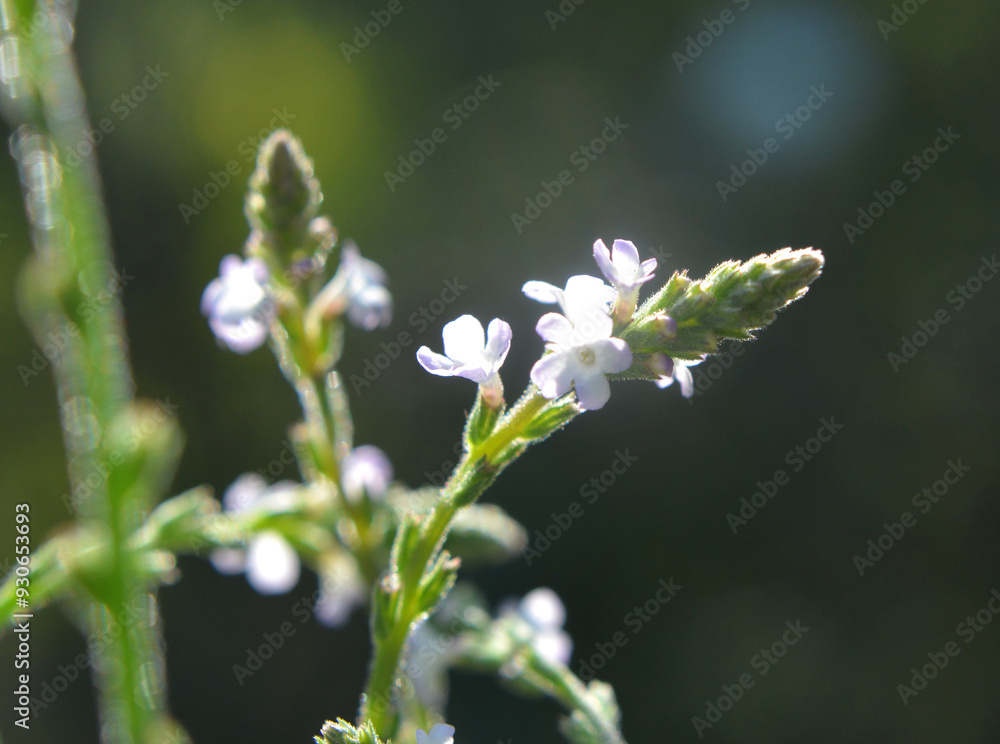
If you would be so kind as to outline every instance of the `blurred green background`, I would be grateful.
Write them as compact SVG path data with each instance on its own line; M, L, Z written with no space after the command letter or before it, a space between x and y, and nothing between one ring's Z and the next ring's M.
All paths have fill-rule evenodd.
M91 0L79 8L76 42L92 123L108 117L114 126L97 148L118 265L130 278L123 297L138 393L176 403L187 441L174 492L206 482L220 492L241 473L265 468L279 455L297 404L266 349L242 358L217 348L198 307L223 254L239 251L247 231L241 208L252 151L282 113L314 159L334 224L388 271L397 309L391 329L349 334L343 373L355 374L403 329L437 349L442 325L462 313L506 319L515 331L504 373L509 396L517 395L542 347L532 328L543 309L520 295L522 283L597 272L589 253L594 239L626 238L660 260L659 279L678 267L700 277L718 262L791 246L823 249L827 270L808 294L726 368L704 364L693 403L648 384L615 386L611 403L530 452L487 493L534 533L578 500L586 511L539 559L469 573L493 602L547 585L563 596L576 649L573 669L621 630L629 639L599 673L618 693L630 742L697 741L693 720L746 672L756 682L703 738L719 742L1000 742L1000 626L959 636L959 623L984 608L1000 582L997 353L1000 279L985 281L960 310L948 295L998 252L1000 8L996 2L604 2L400 3L390 21L356 53L343 49L388 3L230 0L116 3ZM171 706L197 742L307 742L327 717L353 717L368 655L366 620L359 612L338 632L308 623L255 675L239 686L231 670L316 587L309 573L291 595L268 598L188 557L179 583L161 590ZM0 491L5 516L17 501L31 502L35 542L65 524L67 481L51 374L22 378L35 346L16 312L15 282L30 247L16 170L8 157L0 163L0 366L3 378ZM392 457L398 478L416 487L450 458L474 389L424 374L413 357L414 345L353 399L358 443L376 443ZM461 744L555 742L555 705L512 698L492 680L456 673L448 718ZM97 742L90 680L80 677L22 733L0 714L7 741ZM57 609L35 617L34 684L55 679L85 644ZM951 640L962 650L919 695L902 704L897 688ZM853 560L908 510L917 523L861 577ZM790 479L735 535L726 518L781 468ZM438 126L447 138L403 183L387 184L386 175ZM943 307L951 319L896 372L887 358ZM579 491L626 449L639 459L591 506ZM764 676L751 660L797 620L810 629ZM725 200L717 186L771 136L779 149ZM671 576L684 589L637 631L625 618ZM910 501L958 459L971 469L923 514ZM906 189L853 243L843 229L898 179ZM785 455L814 436L825 416L844 428L796 473ZM511 220L566 168L574 181L527 226ZM572 154L601 134L606 116L628 126L581 173ZM468 287L426 330L410 318L438 297L449 279ZM195 216L180 211L232 160L239 174ZM461 120L444 114L474 94L481 75L501 84ZM913 162L948 128L958 137L924 169ZM0 690L13 689L10 638L0 641ZM168 74L139 102L131 97L150 66ZM0 558L13 555L13 530L4 530ZM809 111L811 86L833 94Z

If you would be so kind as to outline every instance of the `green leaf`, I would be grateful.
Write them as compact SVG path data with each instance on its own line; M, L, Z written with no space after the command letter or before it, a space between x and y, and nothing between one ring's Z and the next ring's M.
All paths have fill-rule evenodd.
M455 582L460 564L460 560L451 556L447 551L442 551L433 564L423 576L417 588L418 608L419 613L431 613L441 602L448 593Z
M456 515L445 544L450 551L464 561L491 563L502 563L518 556L527 542L526 530L500 507L490 504L475 504L463 508Z

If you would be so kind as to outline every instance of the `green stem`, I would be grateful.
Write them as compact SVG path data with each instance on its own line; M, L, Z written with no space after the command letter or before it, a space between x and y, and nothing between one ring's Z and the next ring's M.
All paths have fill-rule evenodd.
M608 720L599 703L581 680L570 672L565 666L552 664L536 654L532 656L532 669L550 684L552 696L563 704L570 712L579 711L584 715L595 729L601 733L602 741L606 744L625 744L625 740L620 733L615 722Z
M75 168L60 159L60 153L72 152L80 133L89 127L80 105L83 93L71 53L63 37L68 5L57 3L27 3L19 7L9 0L0 0L0 43L13 54L20 51L20 68L4 77L4 111L16 129L12 148L21 173L35 253L23 276L25 314L39 340L55 329L72 339L53 363L67 452L71 462L70 482L73 493L104 459L100 436L131 406L133 386L127 359L121 308L117 299L101 301L117 287L111 271L112 257L95 161L91 153ZM101 597L88 614L88 631L101 634L116 620L124 630L115 637L109 651L91 653L101 707L103 739L109 742L143 742L165 707L165 683L160 656L159 625L145 579L139 576L127 547L130 517L137 506L123 493L114 493L106 481L94 489L83 509L85 515L105 524L111 558L99 581ZM22 7L50 15L46 22L19 16ZM138 618L130 616L129 601L141 596L146 599Z
M407 574L397 578L402 585L403 599L398 619L385 637L376 638L368 682L359 714L359 724L371 719L380 737L387 738L393 735L397 718L391 699L398 678L403 654L410 629L418 614L417 586L439 555L455 515L462 506L472 504L493 481L500 470L519 456L520 452L512 453L505 462L499 457L513 446L533 418L550 402L533 386L527 389L516 405L501 418L492 434L465 454L442 489L441 496L422 525L417 552L409 563Z

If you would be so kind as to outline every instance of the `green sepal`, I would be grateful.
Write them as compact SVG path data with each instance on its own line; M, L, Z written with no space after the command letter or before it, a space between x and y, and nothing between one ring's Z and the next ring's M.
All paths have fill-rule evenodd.
M463 438L465 451L470 452L474 447L487 439L494 432L498 420L505 410L505 406L502 404L494 408L485 403L481 386L477 392L476 401L466 423Z
M535 442L545 438L564 426L582 411L574 396L564 396L547 405L536 414L525 426L521 433L520 438L531 442Z

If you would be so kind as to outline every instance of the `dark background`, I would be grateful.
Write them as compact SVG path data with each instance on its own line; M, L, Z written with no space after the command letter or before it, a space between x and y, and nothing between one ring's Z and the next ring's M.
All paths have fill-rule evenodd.
M471 573L493 602L547 585L563 596L576 649L573 667L621 630L629 640L598 674L616 688L630 742L697 741L691 719L747 672L756 682L703 738L721 742L1000 742L1000 628L989 624L968 643L956 626L987 605L998 571L997 354L1000 279L989 280L960 311L946 298L998 250L997 34L1000 6L987 0L906 4L917 11L886 39L877 23L894 13L889 2L616 3L586 0L554 28L546 15L557 3L411 3L348 62L340 48L385 2L243 2L221 16L210 0L116 4L95 0L80 7L76 42L92 123L108 116L115 128L97 148L118 263L131 277L123 298L139 394L175 402L187 441L174 492L205 483L220 491L241 473L267 467L280 453L297 404L266 349L242 358L217 348L198 307L224 253L239 252L247 230L240 207L251 167L244 155L284 109L316 165L333 222L389 273L397 309L391 329L349 333L343 372L354 375L403 329L453 278L468 288L416 341L439 349L442 324L463 313L511 322L515 343L503 371L509 397L517 396L543 346L532 329L543 308L520 295L528 278L562 284L571 273L597 273L589 254L594 239L631 238L646 257L659 250L659 281L678 267L700 277L718 262L789 246L821 248L827 269L807 294L690 402L646 383L615 386L610 403L530 452L487 493L532 531L546 528L625 448L639 460L539 559ZM360 612L339 632L295 621L291 606L316 586L309 573L291 595L264 598L198 559L185 558L180 582L161 591L172 709L198 742L307 742L326 718L353 716L368 657L366 622ZM30 247L14 163L0 162L0 372L3 378L0 499L31 502L36 542L70 518L60 499L67 485L55 399L48 370L24 383L16 367L29 363L34 345L16 313L14 284ZM376 443L391 456L399 479L416 487L451 457L474 388L425 374L413 359L413 346L352 400L359 443ZM461 744L556 741L554 705L512 698L490 679L455 674L448 717ZM96 722L89 680L81 676L23 734L0 715L8 741L95 742ZM60 611L48 609L34 620L35 683L55 679L85 646ZM297 631L259 673L237 685L231 667L288 619ZM905 706L896 687L951 640L962 652ZM790 476L770 502L734 535L725 518L780 468ZM908 510L918 521L862 578L852 560ZM405 182L390 190L384 174L440 125L448 138ZM770 136L781 146L737 192L722 200L716 184ZM565 168L575 181L520 233L510 218ZM582 174L569 164L571 153L599 134L608 116L629 126ZM942 307L951 319L897 372L886 358ZM843 228L898 178L906 191L852 244ZM810 631L763 677L750 661L798 619ZM185 221L179 208L233 159L241 171L203 211ZM669 577L684 588L636 634L624 619ZM924 515L910 501L958 459L972 469ZM680 72L673 57L728 7L734 21ZM815 435L824 416L844 428L796 473L785 454ZM454 131L441 116L474 92L481 74L502 84ZM834 93L787 141L774 125L808 100L811 85ZM914 182L902 168L950 127L960 137ZM170 74L123 120L120 98L142 80L148 64ZM2 662L0 688L12 687L12 662Z

